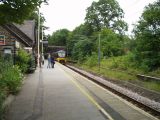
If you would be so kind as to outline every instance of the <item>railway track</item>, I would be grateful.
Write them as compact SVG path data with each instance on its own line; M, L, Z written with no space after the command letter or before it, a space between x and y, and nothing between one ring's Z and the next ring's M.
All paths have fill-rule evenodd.
M159 120L160 118L160 103L158 102L153 101L155 100L151 100L142 96L138 95L140 94L134 93L132 91L124 89L118 86L113 84L113 83L110 84L106 81L108 80L105 80L99 77L93 75L84 71L79 69L72 66L67 65L65 66L84 76L101 86L106 89L114 93L130 102L147 112L153 115L154 116L156 116Z

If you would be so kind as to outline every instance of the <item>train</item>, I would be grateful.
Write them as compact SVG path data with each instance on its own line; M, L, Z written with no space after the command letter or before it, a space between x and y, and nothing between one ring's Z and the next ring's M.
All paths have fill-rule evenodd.
M56 61L64 65L65 65L67 61L66 60L66 51L62 50L58 50L60 51L55 52L56 56L54 56Z
M53 56L55 60L56 61L64 65L65 65L67 61L66 58L66 46L47 46L46 48L46 52L45 59L47 59L49 53L50 55L51 53L52 58Z

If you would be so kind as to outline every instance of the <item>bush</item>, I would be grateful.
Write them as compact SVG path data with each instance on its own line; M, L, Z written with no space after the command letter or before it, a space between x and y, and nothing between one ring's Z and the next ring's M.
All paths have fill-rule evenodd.
M3 103L5 99L5 93L4 95L3 90L2 92L0 88L0 120L3 120L4 114Z
M15 65L14 67L11 61L7 61L2 59L0 61L0 74L1 72L0 77L0 89L7 90L8 92L15 93L17 92L17 90L21 83L22 77L21 71L20 71L19 67Z
M29 58L28 64L27 73L33 73L35 71L36 67L36 60L35 55L30 55L30 60Z
M10 68L5 70L4 71L2 75L2 79L4 83L5 87L7 87L9 91L8 92L13 94L17 93L19 86L20 88L22 77L22 75L18 67L19 66L10 66L12 67L8 67Z
M18 54L15 58L15 64L18 65L22 72L22 73L26 73L28 69L29 65L29 60L31 59L30 56L25 50L22 49L18 51Z
M0 120L3 120L4 114L4 112L3 103L7 95L11 93L13 94L17 93L18 89L21 84L22 76L21 72L18 66L14 66L13 63L13 61L10 55L7 55L3 56L3 58L0 58Z
M92 67L96 66L98 64L98 60L97 55L98 54L94 53L91 55L93 56L87 57L87 59L85 63L87 66Z

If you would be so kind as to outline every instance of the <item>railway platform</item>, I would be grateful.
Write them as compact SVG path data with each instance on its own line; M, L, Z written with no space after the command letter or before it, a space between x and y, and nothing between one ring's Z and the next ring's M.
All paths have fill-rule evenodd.
M159 120L151 115L138 108L134 107L134 105L130 105L125 101L122 100L115 95L108 91L104 89L92 82L89 82L87 79L71 70L60 64L56 63L54 68L47 68L47 63L46 60L43 67L36 70L34 74L27 76L25 80L22 88L20 92L15 99L11 105L7 114L7 120Z
M74 84L68 77L68 75L64 73L64 71L56 64L54 69L52 68L47 69L47 65L45 64L41 69L37 69L34 74L29 75L26 79L21 91L12 104L7 115L8 119L9 120L105 120L104 116L99 112L99 111L88 99Z

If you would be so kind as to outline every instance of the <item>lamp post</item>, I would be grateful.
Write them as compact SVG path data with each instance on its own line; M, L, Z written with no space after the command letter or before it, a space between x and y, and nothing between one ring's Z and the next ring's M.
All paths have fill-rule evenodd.
M42 25L42 39L41 37L42 43L42 49L41 47L42 51L42 56L43 54L43 50L44 52L43 47L43 29L44 27Z
M38 42L37 45L38 50L37 53L38 54L37 57L38 57L37 60L37 65L39 68L40 64L39 66L39 60L40 54L39 56L40 50L39 50L40 36L40 11L38 9L38 29L37 42Z
M99 72L100 70L100 66L101 54L101 47L100 49L101 45L100 37L101 37L99 33L98 39L99 43L98 41L98 62Z

